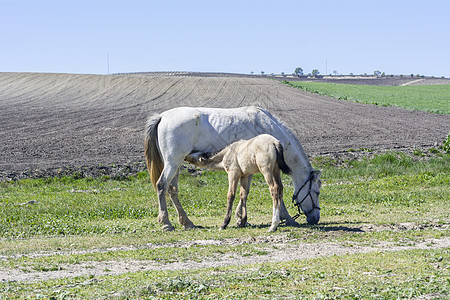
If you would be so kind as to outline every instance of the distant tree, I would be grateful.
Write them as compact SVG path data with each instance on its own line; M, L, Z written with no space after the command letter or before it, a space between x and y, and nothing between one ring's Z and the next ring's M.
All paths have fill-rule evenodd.
M299 76L304 74L303 71L304 70L300 67L297 67L294 72L295 75Z
M263 70L262 72L261 70L261 74L263 77L265 72Z
M380 77L380 75L383 73L379 72L381 71L375 70L373 74L375 75L373 76Z
M349 73L349 75L353 77L355 75L353 73Z
M284 72L281 72L281 74L284 78L286 76Z
M255 72L251 71L251 75L254 75L254 73Z
M314 69L311 74L314 76L318 76L320 73L318 69Z
M334 74L335 76L339 74L337 70L334 70L333 72L333 76Z

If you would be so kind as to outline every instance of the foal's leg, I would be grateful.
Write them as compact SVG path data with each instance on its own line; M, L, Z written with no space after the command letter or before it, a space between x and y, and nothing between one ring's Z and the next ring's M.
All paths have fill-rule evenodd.
M168 192L176 209L177 210L179 223L185 227L185 229L190 229L195 228L195 225L191 222L179 201L178 194L178 188L179 170L178 170L170 185Z
M240 183L241 181L240 196L240 200L236 210L237 225L240 227L245 227L247 224L247 218L246 203L250 187L251 179L252 179L252 175L247 175L249 176L241 177Z
M226 214L225 216L223 226L222 224L221 229L226 229L230 221L231 217L232 208L235 197L237 186L239 179L239 174L235 174L234 172L229 172L228 175L229 187L227 195L227 207Z
M276 230L280 222L280 208L282 200L282 186L280 174L275 171L272 175L271 171L260 171L262 172L269 187L270 192L273 200L273 214L271 227L269 228L269 232L277 231Z

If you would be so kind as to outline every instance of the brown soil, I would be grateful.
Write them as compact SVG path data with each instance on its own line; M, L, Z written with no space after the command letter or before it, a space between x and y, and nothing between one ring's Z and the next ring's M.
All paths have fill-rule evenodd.
M0 179L13 178L21 174L25 177L31 174L44 174L49 170L57 172L85 167L92 173L102 174L103 166L115 165L117 169L132 168L139 162L138 168L143 168L143 128L148 116L178 106L236 107L257 104L267 108L294 130L309 155L315 155L341 152L351 148L390 149L431 146L444 140L450 127L450 116L346 102L297 90L270 79L258 77L251 78L220 74L172 74L94 75L19 73L0 73Z

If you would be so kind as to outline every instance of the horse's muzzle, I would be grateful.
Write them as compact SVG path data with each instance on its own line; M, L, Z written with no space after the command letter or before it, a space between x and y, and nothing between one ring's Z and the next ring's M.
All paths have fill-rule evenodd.
M320 211L315 209L316 210L314 210L306 216L308 224L313 225L317 224L319 222L320 218Z

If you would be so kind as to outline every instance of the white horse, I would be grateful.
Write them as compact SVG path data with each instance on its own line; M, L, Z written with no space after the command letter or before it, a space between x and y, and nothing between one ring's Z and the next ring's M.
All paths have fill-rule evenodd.
M241 200L242 204L241 211L237 211L238 224L241 228L246 225L247 218L246 203L247 197L250 189L251 175L258 173L262 173L268 185L273 201L273 212L272 223L269 231L272 232L276 230L280 222L280 208L283 198L283 188L280 170L289 175L291 172L284 159L283 148L280 142L272 136L267 134L262 134L248 140L242 140L235 142L216 154L200 152L190 153L185 160L199 167L217 170L221 170L226 171L228 175L229 187L227 195L227 209L223 224L220 229L225 229L228 225L230 221L232 208L239 179L242 183Z
M152 183L158 195L159 205L158 221L163 224L163 230L174 230L169 220L166 201L166 192L170 195L177 211L179 221L186 229L195 227L187 216L178 199L178 179L179 169L186 156L194 152L218 152L233 142L243 139L248 139L264 133L272 135L282 143L284 150L284 158L291 171L295 191L292 201L305 213L308 224L318 224L320 217L319 197L320 185L320 172L313 169L300 143L292 131L274 117L267 111L259 107L254 106L231 109L178 107L151 117L147 122L145 138L145 155ZM286 225L296 225L295 220L289 215L283 201L280 208L280 218L286 220ZM243 203L239 202L237 210L241 209Z

